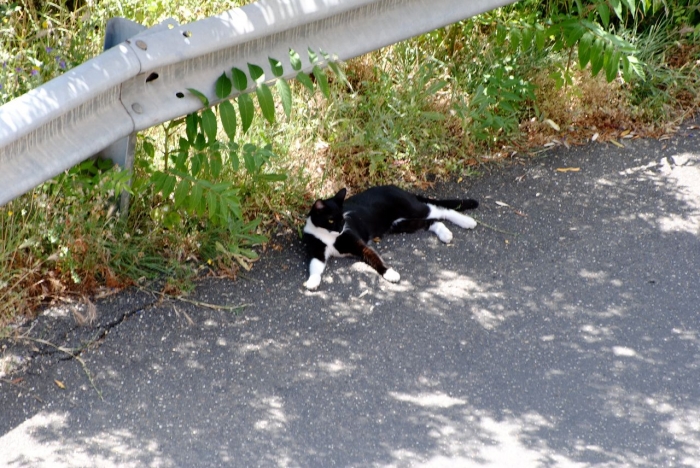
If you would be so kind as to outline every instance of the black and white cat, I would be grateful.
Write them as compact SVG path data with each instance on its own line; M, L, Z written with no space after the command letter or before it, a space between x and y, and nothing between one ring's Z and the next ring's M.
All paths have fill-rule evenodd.
M346 199L346 189L341 189L333 198L317 200L312 206L304 228L304 239L307 244L311 258L309 269L309 278L303 285L308 289L315 289L320 285L321 277L328 259L333 256L356 256L372 267L385 279L391 282L398 282L401 276L392 268L386 265L377 252L368 245L369 240L383 235L388 232L393 233L414 232L420 229L427 229L435 233L441 242L448 243L452 241L452 232L439 220L447 220L462 228L471 229L477 225L473 218L457 212L478 207L478 201L470 199L435 200L412 194L397 187L389 185L372 188Z

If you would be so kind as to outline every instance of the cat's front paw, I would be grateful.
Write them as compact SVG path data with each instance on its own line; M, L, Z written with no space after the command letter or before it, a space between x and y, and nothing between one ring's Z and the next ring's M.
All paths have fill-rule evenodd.
M304 287L309 290L312 290L317 289L321 282L321 276L319 275L311 275L308 279L304 284Z
M394 270L393 268L390 268L383 274L383 278L388 281L394 283L396 283L400 281L400 277L399 273Z

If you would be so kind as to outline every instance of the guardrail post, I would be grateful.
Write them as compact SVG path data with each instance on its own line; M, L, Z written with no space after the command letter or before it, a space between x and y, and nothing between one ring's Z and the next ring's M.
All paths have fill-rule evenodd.
M105 148L96 155L97 158L109 159L122 168L128 170L133 169L136 138L138 132L134 132L127 136L118 140ZM107 50L144 31L147 27L123 18L111 18L107 23L103 50ZM119 204L120 215L125 216L128 211L129 200L130 194L124 190L120 195Z
M143 34L149 31L145 26L121 17L117 17L110 19L107 23L103 50L107 50L127 40ZM95 155L97 158L108 159L123 169L129 170L133 169L134 164L135 148L137 132L133 132L127 136L116 141L105 148ZM120 195L119 206L119 211L123 217L128 213L129 200L130 194L124 190ZM169 19L152 29L156 31L163 27L173 23L177 24L174 20Z

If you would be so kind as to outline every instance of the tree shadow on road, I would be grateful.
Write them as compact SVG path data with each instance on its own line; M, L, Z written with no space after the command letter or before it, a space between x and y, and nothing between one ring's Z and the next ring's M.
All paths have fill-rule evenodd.
M402 275L401 283L392 286L361 264L345 258L331 263L319 292L304 292L305 260L297 247L268 255L246 281L208 280L195 293L201 302L253 304L239 315L178 303L161 303L121 323L99 347L85 355L105 398L99 401L74 363L60 363L63 381L73 386L61 394L53 387L33 417L0 438L0 447L14 451L3 459L17 466L80 466L476 466L697 466L700 462L700 341L698 325L700 270L700 155L680 151L663 158L640 143L630 151L601 157L584 151L558 154L527 167L513 167L474 183L469 193L483 200L478 218L498 231L481 226L472 232L456 231L452 246L444 246L428 233L386 238L377 248ZM556 167L582 167L580 172L556 173ZM195 324L177 318L186 312Z

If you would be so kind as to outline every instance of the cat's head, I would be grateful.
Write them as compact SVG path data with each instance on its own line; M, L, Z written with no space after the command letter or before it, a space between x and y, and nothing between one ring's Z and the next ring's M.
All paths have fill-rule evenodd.
M344 226L343 209L343 204L346 194L346 189L342 188L334 197L327 199L318 199L312 206L309 215L313 224L317 227L323 228L332 231L341 232Z

